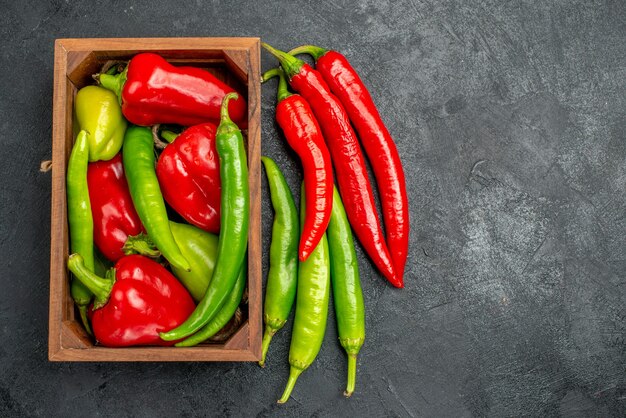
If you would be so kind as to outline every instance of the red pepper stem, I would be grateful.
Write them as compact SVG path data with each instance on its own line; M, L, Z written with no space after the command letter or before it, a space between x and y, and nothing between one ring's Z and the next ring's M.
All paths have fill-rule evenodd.
M122 90L127 79L127 75L128 65L121 73L113 75L104 73L95 74L93 78L103 87L114 92L118 98L119 103L121 104L122 98Z
M262 78L262 82L265 82L270 79L277 76L279 79L277 94L278 103L280 102L288 97L294 95L288 91L288 85L285 76L284 71L280 68L277 67L269 70L263 74Z
M307 54L312 56L315 61L316 61L321 57L328 52L328 50L314 45L303 45L293 49L288 52L288 54L292 55Z
M157 258L161 256L161 252L157 249L154 243L147 234L141 233L134 236L128 236L126 241L122 249L125 255L138 254L146 256L152 258Z
M278 50L272 47L268 44L264 42L260 43L263 47L265 49L278 59L285 73L289 79L298 74L300 70L305 63L294 56L290 55L283 51Z
M357 354L348 354L348 369L347 386L344 392L344 397L349 397L353 394L355 387L356 378Z
M100 277L86 267L84 263L84 259L79 254L75 253L70 255L67 264L70 271L74 274L75 278L85 285L94 295L94 309L98 309L107 303L111 292L114 281L113 275L110 275L111 277L104 278Z
M283 394L281 398L276 403L283 404L287 402L298 378L303 371L304 370L291 366L288 381Z

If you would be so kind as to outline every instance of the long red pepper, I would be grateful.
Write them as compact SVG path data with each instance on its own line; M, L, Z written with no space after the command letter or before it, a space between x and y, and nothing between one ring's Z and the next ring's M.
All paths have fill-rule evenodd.
M299 245L299 261L305 261L318 244L324 234L329 223L333 199L333 180L332 165L329 152L322 135L320 127L308 103L300 95L289 93L283 71L277 68L267 71L263 76L263 82L275 76L279 76L278 97L278 103L276 107L276 120L283 131L288 143L301 159L304 175L304 189L306 196L306 205L304 222Z
M356 130L373 169L381 199L381 204L387 239L387 243L398 277L402 280L408 250L409 236L409 213L404 172L396 146L377 109L368 90L357 73L344 56L338 52L311 45L305 45L292 50L288 53L294 55L304 53L312 55L316 62L316 67L332 91L339 99L345 108Z
M376 266L392 285L403 288L403 282L398 279L383 235L375 205L372 188L368 177L364 158L357 138L352 128L347 114L337 97L333 95L320 74L304 62L282 51L277 50L265 43L261 43L263 47L275 56L279 61L289 79L290 85L307 100L321 126L324 137L328 145L336 172L340 193L344 201L347 214L351 225L365 250Z
M90 163L88 167L87 178L92 213L94 221L94 242L103 255L111 261L115 262L124 256L123 247L128 237L136 235L145 230L134 207L124 172L121 153L118 153L114 158L108 161L101 161Z

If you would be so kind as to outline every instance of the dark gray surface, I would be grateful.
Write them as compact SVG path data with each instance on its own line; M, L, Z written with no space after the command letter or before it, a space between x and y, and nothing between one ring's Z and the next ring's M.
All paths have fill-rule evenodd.
M230 416L626 416L626 266L625 9L624 2L381 1L337 2L298 1L274 6L260 2L232 5L215 2L123 2L53 1L48 3L3 1L0 6L1 62L0 144L2 149L0 228L1 251L4 256L0 276L0 415L71 416ZM50 175L37 173L39 161L51 156L53 40L58 37L119 37L123 36L257 36L282 49L309 42L342 50L361 73L396 141L406 169L413 229L404 291L394 290L384 282L359 250L367 313L367 339L359 360L357 390L352 399L343 399L345 359L337 341L333 314L329 319L326 340L316 363L301 377L287 406L275 405L286 379L290 323L275 339L264 371L254 364L53 364L47 362ZM275 83L263 88L263 153L275 158L288 175L293 191L299 184L298 165L274 125ZM264 248L268 248L271 209L264 194ZM263 53L264 70L276 63Z

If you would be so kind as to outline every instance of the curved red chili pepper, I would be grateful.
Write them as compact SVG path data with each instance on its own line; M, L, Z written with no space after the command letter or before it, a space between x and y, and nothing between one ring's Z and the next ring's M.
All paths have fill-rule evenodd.
M159 158L156 167L156 172L163 195L168 204L188 222L208 232L218 233L220 229L220 194L221 188L219 164L215 138L217 128L211 122L190 127L177 136L173 142L165 147Z
M400 280L402 279L407 256L409 239L409 217L408 202L404 172L396 146L377 109L368 90L357 73L344 56L338 52L310 45L295 48L289 54L309 53L316 61L316 68L345 108L356 130L373 169L381 199L382 212L384 221L388 247Z
M89 163L87 175L89 194L94 225L94 241L97 247L104 256L111 261L115 262L124 256L123 247L128 237L136 235L144 231L143 226L133 204L124 173L122 156L119 152L114 158L108 161L101 161Z
M398 279L383 235L375 205L372 188L368 177L364 158L358 141L345 110L338 99L330 91L328 86L320 74L307 64L284 52L277 50L262 42L262 46L278 58L289 79L290 85L308 101L321 127L330 151L340 191L350 223L365 250L376 266L392 285L403 288L403 282Z
M235 90L204 69L188 66L176 67L155 53L140 53L133 57L124 71L117 75L100 74L97 77L102 86L115 92L121 101L122 113L131 123L143 126L168 123L189 126L211 121L220 122L220 106L225 95ZM240 94L238 99L229 102L229 113L234 121L239 123L247 121L247 104Z
M318 244L325 232L329 222L332 208L333 196L333 180L332 165L329 152L323 137L318 123L309 104L300 95L288 93L284 74L279 68L266 72L263 76L263 82L275 76L280 76L278 91L278 103L276 107L276 120L283 131L288 143L300 158L303 166L304 178L304 186L306 201L305 217L299 245L299 260L305 261Z

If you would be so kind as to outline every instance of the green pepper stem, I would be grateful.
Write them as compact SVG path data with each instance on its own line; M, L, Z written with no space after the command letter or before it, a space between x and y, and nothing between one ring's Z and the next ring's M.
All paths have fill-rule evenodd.
M286 80L285 75L283 70L277 67L269 70L264 73L262 77L262 82L265 82L270 79L277 76L279 79L277 94L278 103L280 102L288 97L294 95L288 91L288 85Z
M165 131L161 131L160 134L161 138L165 139L168 143L172 143L180 134L178 134L174 132L167 130L163 130Z
M355 387L356 377L357 355L353 354L348 354L348 373L347 386L344 392L344 397L349 397L353 394Z
M103 278L98 276L87 268L84 263L84 259L79 254L75 253L75 254L70 255L67 263L69 270L74 274L75 278L85 285L95 296L94 309L97 309L106 304L110 295L114 281L112 277Z
M286 74L289 79L298 74L303 65L305 64L304 61L300 60L293 56L283 51L278 50L272 47L268 44L262 41L261 46L273 55L278 59Z
M288 54L292 55L307 54L312 56L315 61L316 61L323 55L328 52L328 50L314 45L303 45L293 49L288 52Z
M95 74L93 78L97 81L98 84L105 88L114 92L118 98L120 105L122 101L122 90L126 81L127 77L128 65L121 73L113 75L105 73Z
M228 104L231 99L235 100L239 98L239 96L236 92L233 92L226 94L223 99L220 111L220 122L223 123L232 123L232 121L229 115L228 108Z
M123 246L122 249L125 255L138 254L146 256L152 258L157 258L161 256L161 252L157 249L154 243L147 234L141 233L134 236L128 236L126 241Z
M276 330L267 325L266 325L264 330L264 334L262 342L262 359L258 363L260 367L265 367L265 361L266 357L269 347L271 341L276 332Z
M89 335L93 336L93 333L90 326L87 313L88 311L88 307L83 305L79 306L78 305L79 314L84 327L86 331Z
M281 398L276 403L282 404L286 403L288 400L294 387L297 380L303 370L295 367L291 366L288 381L283 394Z

